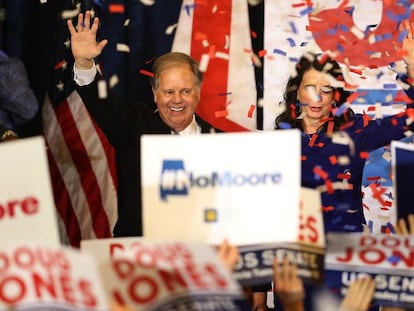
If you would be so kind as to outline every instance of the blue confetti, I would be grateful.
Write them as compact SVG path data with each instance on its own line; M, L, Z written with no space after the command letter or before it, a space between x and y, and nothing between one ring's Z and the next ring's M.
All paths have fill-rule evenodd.
M303 16L308 14L312 12L313 11L313 7L307 7L307 8L301 11L300 10L300 15Z
M104 3L102 0L94 0L94 3L99 6L102 7L103 7Z
M343 53L345 49L344 48L341 44L337 44L336 49L337 47L337 50L341 53Z
M401 31L398 37L397 41L400 43L404 40L405 37L406 39L408 32L408 30L404 29L405 30Z
M347 225L349 224L343 226L344 231L355 231L356 227L355 225Z
M333 28L329 29L327 29L326 33L329 35L333 35L337 34L337 29Z
M286 122L280 122L279 125L280 128L283 129L291 129L292 127L292 125Z
M184 8L188 16L192 15L191 14L191 9L192 11L195 7L195 4L191 4L193 5L185 5Z
M392 264L396 264L401 261L401 260L402 259L397 256L394 255L389 257L388 256L387 261Z
M287 38L288 43L289 41L290 47L295 47L296 46L295 41L291 38Z
M377 42L379 42L383 40L390 39L392 38L392 35L389 33L384 34L375 36L376 43Z
M349 32L349 27L345 25L341 24L339 25L339 29L345 32Z
M278 54L284 56L288 55L287 54L286 52L279 49L275 49L274 48L273 53Z
M232 92L227 92L223 93L219 93L218 96L223 96L232 95Z
M336 110L334 115L337 116L339 116L343 114L347 109L347 105L343 104L339 106Z
M297 29L295 24L292 22L289 23L291 28L292 32L296 34L297 33Z
M384 83L383 86L384 89L393 89L397 88L397 85L394 83Z

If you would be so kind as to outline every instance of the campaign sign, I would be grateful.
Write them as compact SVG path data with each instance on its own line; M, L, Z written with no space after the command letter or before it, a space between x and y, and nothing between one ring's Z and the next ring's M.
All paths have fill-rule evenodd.
M273 281L273 262L275 258L281 263L286 255L291 262L296 264L298 268L298 275L302 278L304 282L319 285L323 282L324 265L325 239L321 206L320 194L317 190L306 188L301 188L300 203L300 214L299 233L295 243L276 243L242 246L239 248L240 258L235 270L234 275L235 279L241 284L247 286L265 284ZM283 231L279 231L278 236L283 236ZM285 211L283 217L290 212Z
M90 255L84 254L77 250L66 247L60 247L43 244L21 243L16 243L7 247L2 246L0 250L0 310L56 310L108 311L109 307L105 297L105 293L94 257Z
M376 286L376 290L373 299L374 304L384 306L389 306L405 308L414 308L414 236L401 236L386 234L371 235L360 233L329 233L327 236L327 248L325 264L326 269L325 274L325 284L343 297L351 283L355 279L369 275L375 280Z
M397 209L397 217L400 218L407 219L409 214L414 214L414 206L412 181L414 176L414 144L401 141L391 141L391 160L393 187Z
M32 241L43 242L58 246L60 244L57 223L56 213L49 176L49 171L46 153L46 148L43 137L26 138L0 144L0 184L2 185L0 193L0 231L8 234L0 234L0 244L4 246L7 243L12 243L15 241L27 242Z
M226 238L236 245L246 245L284 241L297 241L299 223L300 163L300 133L296 129L282 131L222 133L201 135L144 135L141 139L141 170L143 201L143 235L148 238L169 238L205 242L218 245Z
M130 237L132 238L120 238L83 241L81 245L82 251L93 253L97 258L108 297L113 301L129 306L138 311L143 310L218 310L249 310L247 303L237 282L233 280L230 273L219 259L213 247L203 243L167 241L159 242Z

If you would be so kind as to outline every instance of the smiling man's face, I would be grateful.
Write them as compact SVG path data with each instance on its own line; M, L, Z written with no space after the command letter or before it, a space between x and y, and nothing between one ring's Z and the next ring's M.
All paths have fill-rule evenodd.
M177 132L181 131L187 127L192 122L194 113L200 100L200 88L197 82L197 78L191 70L190 66L186 64L179 64L175 66L167 68L161 72L158 79L157 88L152 90L157 107L159 111L161 119L173 130Z

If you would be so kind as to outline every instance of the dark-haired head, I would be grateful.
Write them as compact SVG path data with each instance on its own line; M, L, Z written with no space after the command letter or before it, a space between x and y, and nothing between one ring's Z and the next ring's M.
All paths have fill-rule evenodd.
M303 103L298 102L299 97L298 92L301 86L305 73L312 69L326 74L329 79L329 85L333 93L332 105L332 109L338 108L344 104L351 93L344 89L344 80L340 66L333 58L325 54L320 55L310 52L306 52L295 66L295 72L290 77L286 85L284 96L284 103L286 107L285 111L280 114L276 119L275 124L276 128L280 128L289 127L298 128L305 131L303 121L300 116ZM338 130L344 124L350 121L353 115L353 111L348 108L336 115L331 114L329 120L334 122L333 130ZM318 131L327 131L327 122L322 122Z

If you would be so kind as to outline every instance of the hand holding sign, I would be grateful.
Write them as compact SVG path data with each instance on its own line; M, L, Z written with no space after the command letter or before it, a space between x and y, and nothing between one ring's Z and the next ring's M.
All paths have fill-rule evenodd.
M340 306L340 311L364 311L368 310L368 308L373 297L375 290L375 283L373 279L369 277L363 277L365 278L360 278L352 282L345 297L344 298Z
M278 298L281 302L285 310L298 311L304 311L304 299L305 293L303 284L302 280L298 277L297 272L297 267L295 263L290 263L288 257L286 256L281 264L275 259L273 264L274 278L274 289Z
M409 213L407 221L403 218L398 220L398 222L395 227L395 230L397 234L402 235L414 235L414 214L410 214ZM407 222L408 220L408 225L407 227Z

